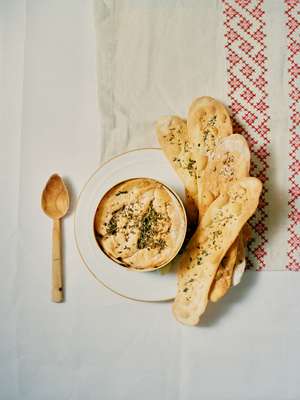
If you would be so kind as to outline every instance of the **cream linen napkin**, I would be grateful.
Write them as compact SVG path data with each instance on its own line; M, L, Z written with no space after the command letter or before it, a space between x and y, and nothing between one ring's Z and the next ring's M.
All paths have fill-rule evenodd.
M252 174L263 180L264 188L258 212L250 221L255 235L249 246L248 266L260 270L299 270L299 219L299 160L297 150L299 146L299 89L297 79L299 75L299 1L243 0L95 0L95 17L97 37L98 81L99 103L103 127L101 161L128 149L157 145L153 124L159 116L171 114L186 115L189 104L196 96L209 95L222 101L229 106L235 121L235 132L243 133L252 147Z

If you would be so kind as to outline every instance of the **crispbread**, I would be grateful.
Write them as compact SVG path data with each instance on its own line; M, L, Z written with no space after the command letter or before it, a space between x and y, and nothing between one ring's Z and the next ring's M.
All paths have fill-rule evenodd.
M219 265L227 251L237 237L242 228L246 222L256 210L262 186L260 180L250 177L246 177L228 187L226 193L222 193L211 205L207 210L201 221L199 226L188 246L187 250L183 255L179 265L178 273L178 284L177 293L173 307L173 313L178 321L188 325L195 325L197 324L207 305L209 291Z
M238 180L247 176L249 176L250 162L250 152L247 142L243 136L238 134L233 134L221 139L216 147L214 155L209 159L206 167L202 172L201 180L199 179L198 191L199 205L199 209L200 215L204 215L207 208L215 198L219 196L221 193L226 191L228 184Z
M250 152L246 141L243 136L236 134L231 135L221 139L216 147L214 155L208 161L206 168L203 170L201 183L199 185L199 206L200 214L203 215L212 201L222 193L226 192L228 185L236 181L249 175L250 163ZM210 292L210 300L215 302L225 295L230 288L238 251L238 240L236 240L229 250L230 254L226 254L220 265ZM245 263L245 260L241 260L241 263Z
M221 138L232 134L232 126L229 114L224 105L213 98L205 96L195 99L189 109L187 122L188 130L188 134L194 147L195 151L199 152L206 156L213 154L216 146Z
M232 127L229 115L226 109L222 104L211 98L207 97L203 97L195 100L191 106L189 111L188 122L189 129L184 136L188 135L189 141L193 144L194 158L196 160L198 173L197 182L197 191L193 188L193 199L189 194L189 190L186 191L187 195L187 208L190 221L194 220L197 212L194 201L198 201L199 212L202 216L209 205L222 191L226 190L226 185L234 179L248 176L250 164L250 155L247 143L241 135L231 135L232 131ZM221 279L219 284L216 283L211 293L212 299L220 298L226 293L230 286L228 284L231 280L237 252L237 241L233 246L230 257L224 258L222 271L227 273L226 285L222 283L223 279ZM161 122L163 135L165 146L161 143L162 147L169 147L170 138L166 132L166 126L175 125L183 122L171 117L168 119L164 118ZM235 160L225 167L221 164L226 153ZM169 156L172 162L174 160L174 153ZM229 171L234 176L226 176ZM178 161L175 166L178 174ZM178 154L178 150L173 146L173 148ZM194 198L198 191L198 197Z
M206 167L209 160L215 154L216 147L221 139L232 134L232 126L229 114L224 105L213 98L204 96L196 99L192 104L189 109L187 121L187 128L188 136L193 148L193 157L196 161L198 181L197 183L198 201L201 201L203 178L203 172ZM207 203L209 206L209 201L211 202L215 199L211 198L207 199ZM204 214L199 210L200 217Z
M197 192L197 176L196 163L192 154L192 147L189 141L187 133L187 121L177 116L167 116L159 119L156 124L157 137L163 151L183 183L186 189L186 204L188 219L193 222L197 221L198 217L198 209L197 205L198 201Z
M248 176L250 161L250 155L246 141L240 136L232 135L232 126L229 114L227 110L223 104L210 97L200 97L193 102L189 110L187 123L188 125L188 134L194 150L194 156L197 166L197 174L198 208L200 217L203 216L207 208L219 194L225 191L227 183L231 181L230 177L219 175L224 169L220 163L226 152L230 151L233 158L237 152L238 157L246 168L239 170L236 174L236 167L232 172L236 179L242 177ZM230 253L230 257L225 257L220 268L220 274L218 274L211 294L211 299L217 299L221 297L226 293L230 286L228 283L231 279L236 259L237 249L237 242L235 242ZM225 286L222 278L225 272L227 277ZM232 138L226 142L227 137Z

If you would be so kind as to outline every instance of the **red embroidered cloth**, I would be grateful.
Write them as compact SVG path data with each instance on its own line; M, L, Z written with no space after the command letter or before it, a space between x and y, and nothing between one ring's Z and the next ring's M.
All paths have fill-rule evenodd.
M299 106L300 58L299 24L300 0L235 0L213 1L201 0L165 1L128 0L113 2L98 0L96 4L96 24L98 36L98 62L99 100L105 131L102 149L102 158L133 148L156 144L153 123L160 115L173 114L186 115L188 107L194 98L203 95L210 95L224 102L231 110L235 133L241 133L247 138L252 154L252 175L259 177L264 184L259 206L255 216L249 221L254 233L248 247L248 267L260 270L300 270L300 189L299 132L300 112Z

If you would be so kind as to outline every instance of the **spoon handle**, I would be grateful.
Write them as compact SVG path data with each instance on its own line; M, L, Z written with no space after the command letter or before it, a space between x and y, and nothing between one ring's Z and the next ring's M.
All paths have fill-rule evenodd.
M60 219L54 219L53 221L52 252L52 302L62 302L64 294L63 289L62 265L61 252L61 232Z

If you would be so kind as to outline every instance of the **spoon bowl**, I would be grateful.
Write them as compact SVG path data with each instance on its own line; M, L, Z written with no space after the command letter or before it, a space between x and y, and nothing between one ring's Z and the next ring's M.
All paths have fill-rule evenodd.
M62 179L58 174L53 174L49 179L42 193L41 202L41 206L46 215L53 220L52 253L52 300L55 302L62 302L64 297L63 288L61 245L61 230L60 219L64 217L68 211L70 202L67 188Z
M69 208L69 196L68 191L61 177L57 174L53 174L49 179L43 191L42 196L41 202L42 208L46 215L52 219L59 219L65 216Z

